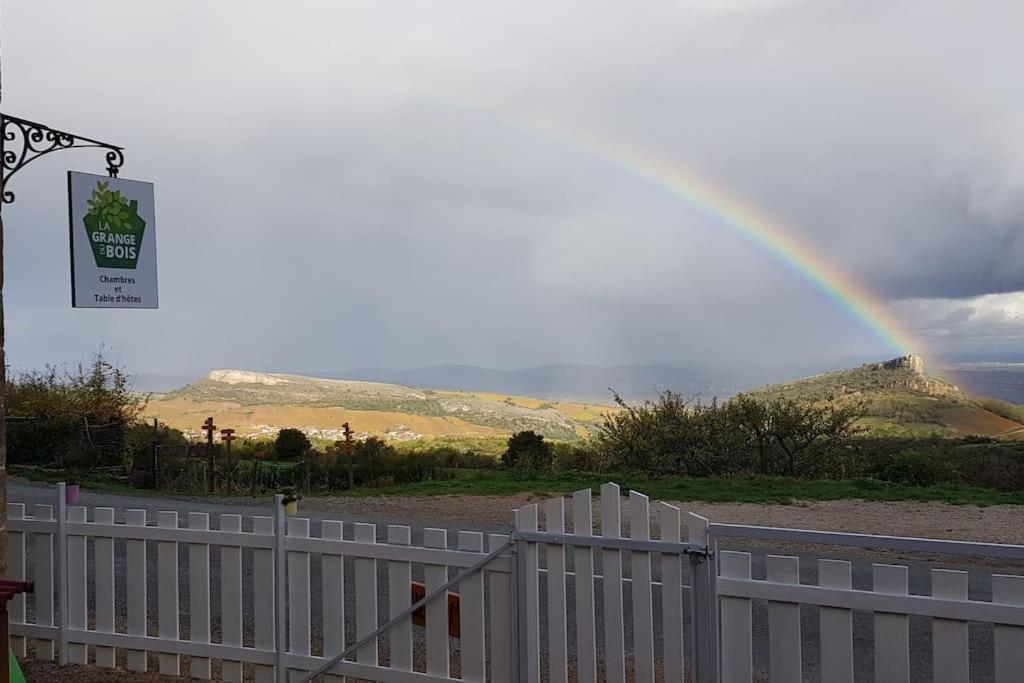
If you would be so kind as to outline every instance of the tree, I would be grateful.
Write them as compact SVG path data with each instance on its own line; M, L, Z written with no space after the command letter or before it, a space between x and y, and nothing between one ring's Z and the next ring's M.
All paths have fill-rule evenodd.
M857 404L839 405L835 403L817 404L804 403L789 399L776 399L768 404L770 432L774 441L785 454L787 474L792 477L817 475L826 467L828 459L835 456L850 437L860 430L854 424L861 414L861 406Z
M528 430L515 433L508 439L506 452L502 455L502 462L509 468L537 471L549 471L552 463L552 452L551 445L544 441L544 437Z
M728 402L728 410L733 424L745 433L757 451L758 463L758 472L763 475L768 475L771 469L770 456L773 441L772 426L772 419L773 415L766 402L749 396L745 394L739 394Z
M303 457L311 447L311 443L308 438L302 431L292 428L285 428L279 432L274 445L274 453L277 460L294 460Z

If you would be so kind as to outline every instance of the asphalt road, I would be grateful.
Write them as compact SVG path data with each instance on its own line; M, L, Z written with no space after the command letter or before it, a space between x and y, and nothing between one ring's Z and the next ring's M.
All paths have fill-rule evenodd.
M1000 568L967 560L945 562L932 558L888 556L879 559L861 552L844 554L832 548L817 552L812 549L775 549L734 542L722 549L747 550L753 553L753 578L765 578L765 554L797 555L800 559L802 583L817 584L817 558L850 559L853 563L853 588L870 590L872 582L872 562L908 565L911 594L929 595L931 585L929 572L933 567L969 570L969 598L987 601L991 594L992 573L1023 573L1021 567ZM182 525L187 524L187 512L210 512L212 528L219 527L219 513L243 514L243 530L250 530L252 515L273 515L272 499L161 498L82 492L81 505L114 507L116 519L122 521L126 508L147 509L153 522L158 510L178 510ZM494 533L507 532L507 527L491 525L453 525L420 519L390 519L376 514L364 516L327 516L345 521L345 539L352 536L351 522L370 521L378 522L378 540L384 542L388 524L410 525L414 544L421 542L424 528L447 528L451 545L455 542L455 532L460 529ZM910 621L912 681L932 681L931 620L913 617ZM855 612L854 627L856 680L873 680L873 615ZM990 625L970 624L972 680L992 680L993 629ZM802 610L802 646L805 680L819 680L818 609L805 606ZM763 604L754 603L754 667L766 676L768 665L767 609ZM54 500L54 488L12 480L8 488L10 502L49 503ZM251 551L243 555L243 623L245 634L252 634L252 601ZM188 570L187 547L182 544L179 557L181 621L184 634L188 627ZM315 556L311 564L314 647L316 653L320 607L322 600L319 564ZM215 625L219 623L220 607L216 597L220 579L219 553L211 552L211 583L214 593L210 612ZM148 600L155 627L157 588L155 578L156 551L154 546L149 551ZM349 583L353 573L350 566L346 568L345 601L348 633L354 633L354 587ZM378 575L381 615L387 614L387 577L383 562ZM571 579L567 590L570 651L574 651L573 587ZM630 584L624 585L627 649L631 646L629 634L631 623ZM125 570L124 544L115 543L115 570L120 577ZM116 611L120 622L125 610L123 590L119 579ZM599 652L602 644L602 600L597 599ZM321 515L311 513L311 535L318 537ZM655 624L660 622L660 593L655 591ZM659 562L653 562L654 579L661 581ZM545 588L541 585L542 615L546 609ZM655 637L660 651L660 629L656 626ZM624 562L624 576L629 576L630 562ZM685 568L682 582L689 583ZM684 591L684 600L688 600L689 591ZM597 570L601 572L598 552Z

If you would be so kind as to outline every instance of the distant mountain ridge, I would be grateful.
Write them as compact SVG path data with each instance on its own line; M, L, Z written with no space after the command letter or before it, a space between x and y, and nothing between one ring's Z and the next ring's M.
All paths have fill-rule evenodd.
M739 378L739 373L641 365L605 366L562 364L511 370L502 370L463 365L450 364L398 370L390 369L363 368L328 374L346 379L372 381L433 388L438 390L494 392L551 399L607 402L612 400L612 390L626 400L637 400L655 397L659 392L668 389L688 396L695 395L726 397L735 395L743 384L722 377L732 374Z
M771 398L784 398L812 402L858 403L866 413L864 425L878 432L948 435L978 435L1018 439L1024 437L1024 408L1003 401L972 395L949 382L927 375L924 361L919 355L908 355L882 362L865 364L857 368L826 373L751 390L750 395Z

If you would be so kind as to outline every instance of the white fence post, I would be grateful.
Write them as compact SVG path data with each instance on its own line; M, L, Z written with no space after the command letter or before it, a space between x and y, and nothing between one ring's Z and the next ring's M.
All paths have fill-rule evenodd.
M243 642L242 621L242 547L222 545L220 549L221 565L221 640L224 645L241 646ZM242 683L243 677L242 662L224 660L222 664L222 677L225 683ZM221 514L220 519L220 527L223 532L242 533L241 516L236 514Z
M189 567L189 617L190 641L209 644L211 631L210 620L210 549L208 544L192 543L188 547ZM192 678L207 680L211 678L211 658L192 656L190 660L190 674ZM190 512L188 516L189 529L209 530L209 514L201 512Z
M693 659L698 683L711 683L719 680L718 609L716 562L721 559L695 553L690 555L691 597L691 630ZM707 519L693 513L687 513L688 542L698 549L711 550L713 545L709 530L709 523Z
M276 623L277 615L276 586L274 548L255 548L253 552L253 594L254 640L255 647L264 650L277 651ZM253 518L252 530L254 535L273 536L275 527L275 517L259 516ZM276 677L274 666L256 665L254 669L254 683L273 683Z
M491 657L491 683L508 683L512 681L513 668L512 659L514 652L512 641L516 637L513 619L513 607L512 582L509 574L493 571L489 573L490 593L490 635ZM508 540L508 535L490 534L488 540L488 551L493 552ZM515 564L513 563L511 572L515 572Z
M54 598L55 594L54 573L54 534L47 532L34 534L34 565L35 619L37 626L50 627L55 626L54 615ZM35 639L36 658L51 662L54 658L54 639ZM52 505L38 504L34 506L34 517L41 521L53 521L53 509Z
M960 681L969 681L969 639L968 622L935 618L933 622L933 680L937 683L956 683ZM968 597L968 572L939 569L932 569L932 597L965 601Z
M25 533L8 529L6 533L7 559L6 579L24 581L26 568L26 542ZM9 623L14 624L25 624L25 594L18 594L11 599L7 607ZM9 646L16 656L22 658L26 657L26 638L12 635L9 639ZM21 503L8 503L6 513L9 519L19 520L25 518L25 505ZM2 645L8 648L8 643Z
M822 680L829 681L854 683L853 650L852 610L827 606L820 609L820 628ZM821 559L818 563L819 587L850 591L852 587L852 564L848 561Z
M274 574L275 636L276 655L275 660L275 679L277 683L286 683L287 676L284 664L284 655L286 651L286 624L287 620L286 609L287 598L286 567L286 518L283 494L276 494L274 500L275 515L274 529L275 539L274 560L275 570Z
M142 539L127 539L126 544L126 570L127 634L137 636L146 636L148 632L147 573L146 541ZM135 672L147 672L148 658L146 650L128 650L125 655L128 669ZM126 525L134 527L146 527L148 512L144 509L129 509L126 513Z
M342 555L323 554L321 558L322 590L322 628L323 656L332 657L345 651L345 631L344 616L345 612L344 567L344 559ZM321 524L321 538L338 541L343 541L343 523L339 521L323 520ZM396 646L391 654L393 667L401 657ZM406 627L409 631L409 664L407 668L411 670L411 625ZM341 683L343 677L328 675L325 680L335 683ZM410 597L408 584L405 597L407 601Z
M87 600L88 596L87 583L86 537L82 535L74 535L67 538L67 590L68 596L67 623L69 629L85 630L87 626ZM88 646L80 641L68 643L68 662L75 664L87 664ZM68 521L74 523L84 523L86 519L86 508L81 506L72 506L68 508Z
M679 553L666 552L661 555L663 639L663 647L664 677L665 681L684 681L683 616L682 609L682 562ZM659 523L661 541L676 543L681 541L680 512L677 507L661 502L659 506L660 514Z
M447 598L438 598L425 606L426 627L425 625L426 673L438 676L449 676L449 654L447 604ZM443 586L448 580L447 567L443 565L428 564L423 566L425 591L429 593ZM445 529L428 528L423 530L423 545L427 547L443 549L447 547L447 533ZM369 627L365 632L370 632L373 627Z
M625 660L622 577L622 552L616 548L606 548L601 551L603 583L606 675L608 683L625 683ZM620 487L613 483L606 483L601 486L600 502L601 512L601 534L603 538L617 539L621 537Z
M114 538L96 536L94 540L95 617L95 628L97 632L114 633L114 591L115 587L114 566ZM115 647L95 646L95 662L97 666L105 668L115 668ZM114 525L114 509L110 507L94 508L93 515L96 524Z
M876 612L874 617L875 625L874 633L875 645L875 680L896 683L909 680L910 673L909 662L909 619L905 614L885 613ZM897 595L906 595L908 591L908 567L897 565L873 564L874 591L878 593Z
M174 541L157 541L158 565L158 631L161 639L175 641L180 638L179 617L178 554L178 543ZM180 657L176 654L160 652L159 657L159 670L162 675L180 676ZM174 511L159 511L157 515L159 528L178 529L178 513Z
M567 679L567 633L565 553L563 544L552 543L546 545L545 551L547 562L547 595L549 663L549 680L553 683L564 683ZM545 501L545 528L547 533L564 534L564 499L559 497Z
M637 683L654 683L654 642L652 578L651 558L649 552L633 550L630 554L631 565L633 616L633 636L635 679ZM650 540L649 503L648 497L631 489L629 496L630 514L630 538L645 541Z
M485 632L484 575L482 570L467 577L459 584L460 604L460 645L461 679L477 683L483 683L485 679ZM458 550L463 551L483 553L483 533L461 530L458 534Z
M998 683L1020 680L1021 673L1024 669L1024 627L1005 625L995 625L994 632L995 674ZM1024 577L1011 575L992 575L992 599L995 603L1018 606L1024 606Z
M57 484L56 490L57 498L57 517L58 531L56 556L58 604L57 617L59 629L59 662L62 667L69 662L68 631L68 587L67 564L68 553L67 524L66 484L62 482Z
M308 552L300 551L287 551L288 573L287 577L288 599L288 652L292 654L309 655L311 651L311 629L310 556ZM294 538L309 538L309 518L290 518L287 522L287 536ZM291 669L291 678L295 680L304 674L301 670Z
M795 603L768 601L769 642L769 659L771 679L777 681L802 681L800 605ZM799 584L799 561L797 557L768 555L766 559L768 581L778 583Z
M389 618L393 618L411 606L412 575L410 561L388 561L389 607ZM391 648L391 667L399 670L411 671L413 663L412 650L412 624L410 618L396 624L391 631L389 639ZM408 546L411 542L411 528L403 525L389 525L387 529L387 540L390 545Z
M596 661L596 633L593 548L578 545L574 551L574 573L576 616L576 633L578 680L582 681L595 680L597 676ZM577 536L593 537L593 525L592 494L589 488L573 492L573 533Z

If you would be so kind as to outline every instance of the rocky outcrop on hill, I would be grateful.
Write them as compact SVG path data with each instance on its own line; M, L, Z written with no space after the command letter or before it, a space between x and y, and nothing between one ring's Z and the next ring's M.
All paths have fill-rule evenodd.
M926 375L924 360L920 355L910 354L879 363L867 364L863 367L872 370L904 371L893 376L891 386L897 388L903 388L929 396L940 397L956 396L962 393L957 386Z

